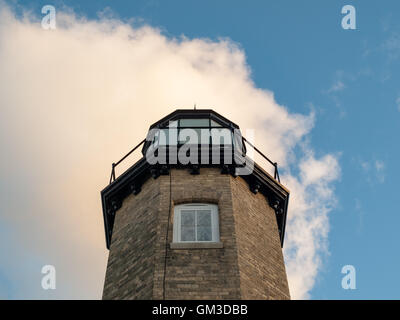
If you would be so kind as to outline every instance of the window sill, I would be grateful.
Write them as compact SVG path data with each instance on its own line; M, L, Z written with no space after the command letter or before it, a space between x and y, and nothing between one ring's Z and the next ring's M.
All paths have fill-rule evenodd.
M223 243L221 242L174 242L170 243L170 248L173 249L218 249L223 248Z

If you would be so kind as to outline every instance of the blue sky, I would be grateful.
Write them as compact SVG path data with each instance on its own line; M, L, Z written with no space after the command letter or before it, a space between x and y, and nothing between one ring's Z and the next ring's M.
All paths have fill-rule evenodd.
M304 114L315 112L315 126L308 137L317 157L330 152L337 154L341 170L340 180L335 183L336 206L330 213L329 254L323 256L323 267L310 294L311 299L398 299L400 257L398 253L400 214L397 198L400 156L398 139L400 135L400 3L395 1L298 1L156 1L114 1L17 1L23 7L39 13L43 5L52 4L57 8L64 5L71 8L78 14L94 19L107 7L122 20L136 18L137 23L159 28L168 37L208 38L216 41L220 38L228 38L237 43L244 52L256 87L272 91L278 104L285 106L290 112ZM341 267L350 264L355 266L357 273L357 290L344 290L341 286ZM344 30L341 26L341 9L346 3L356 7L357 30ZM10 280L3 276L0 267L0 287L8 286Z

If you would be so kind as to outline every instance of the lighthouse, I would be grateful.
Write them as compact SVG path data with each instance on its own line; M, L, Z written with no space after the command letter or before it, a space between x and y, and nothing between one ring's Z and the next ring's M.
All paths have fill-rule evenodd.
M113 164L110 182L101 192L106 244L109 251L103 294L104 299L290 299L289 289L282 250L289 197L289 192L280 182L277 164L271 160L242 136L239 126L213 110L205 109L179 109L151 125L143 141L119 161ZM249 148L259 152L272 166L273 172L268 172L254 161L249 155ZM141 158L124 172L118 175L118 165L135 152L141 152Z

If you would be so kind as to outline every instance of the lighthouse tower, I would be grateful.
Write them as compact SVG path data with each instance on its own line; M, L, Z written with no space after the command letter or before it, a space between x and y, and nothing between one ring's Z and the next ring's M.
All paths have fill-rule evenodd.
M150 126L146 139L112 167L110 183L101 193L106 240L109 256L102 299L290 299L282 249L284 238L289 192L280 182L276 164L263 155L272 165L274 171L270 174L253 161L248 155L249 147L260 152L243 137L237 125L212 110L177 110ZM119 164L133 152L139 152L141 146L142 158L120 175L116 175Z

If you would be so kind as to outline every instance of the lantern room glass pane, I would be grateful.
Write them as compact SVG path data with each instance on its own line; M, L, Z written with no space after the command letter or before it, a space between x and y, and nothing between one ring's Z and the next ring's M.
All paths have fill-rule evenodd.
M210 125L209 119L180 119L180 127L209 127Z
M211 127L222 127L222 125L217 122L213 120L211 120Z
M215 145L231 145L232 143L232 135L230 129L224 128L220 129L216 128L212 128L211 131L212 144Z
M158 140L158 144L161 146L164 146L170 144L168 143L169 139L169 133L168 129L161 129L159 132Z
M168 128L170 129L161 129L159 130L158 139L158 144L161 146L172 145L176 145L177 143L178 133L178 129L172 128Z
M210 129L202 129L196 128L198 129L192 128L186 128L184 129L180 129L179 134L179 143L182 144L189 143L189 142L193 144L199 144L201 141L202 135L201 137L202 131L202 130L206 130L208 131Z
M174 120L176 121L170 121L168 125L169 129L170 128L178 127L178 120Z

